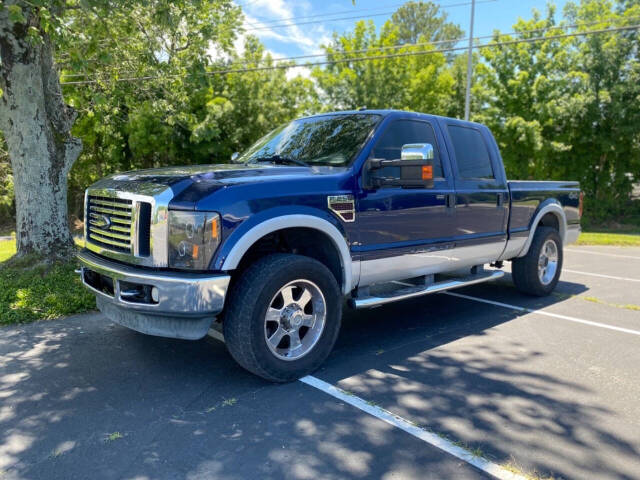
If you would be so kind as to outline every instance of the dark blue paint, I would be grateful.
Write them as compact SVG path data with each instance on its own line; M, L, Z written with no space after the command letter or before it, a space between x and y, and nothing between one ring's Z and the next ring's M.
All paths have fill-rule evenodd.
M156 182L169 184L176 194L170 204L170 209L220 212L222 219L222 242L211 265L212 270L220 270L225 259L238 240L253 227L266 220L296 213L312 215L329 221L343 233L355 259L367 259L446 249L506 240L508 235L514 237L528 234L533 217L545 202L553 201L563 205L569 224L578 222L578 184L574 182L508 182L498 147L489 129L483 125L425 114L385 110L361 112L341 112L346 115L352 113L381 114L382 118L348 168L248 165L239 164L184 167L136 172L124 175L131 181L154 178ZM429 122L434 130L444 174L444 179L436 179L432 189L412 189L392 188L367 189L363 183L363 172L373 147L389 125L399 119ZM461 179L458 174L454 148L446 125L457 125L476 129L480 132L489 152L496 179ZM327 195L353 194L356 202L356 222L346 223L327 210ZM447 197L454 200L448 206Z

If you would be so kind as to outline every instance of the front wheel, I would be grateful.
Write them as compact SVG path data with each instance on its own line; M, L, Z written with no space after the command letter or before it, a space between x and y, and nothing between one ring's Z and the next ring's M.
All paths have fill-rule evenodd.
M228 350L236 361L247 370L270 381L283 382L295 380L316 370L330 353L339 333L341 320L342 296L334 276L323 264L311 258L292 254L274 254L260 259L243 273L231 292L223 322L224 335Z
M537 227L533 240L527 253L524 257L514 259L512 263L512 276L516 288L523 293L535 296L548 296L555 288L560 278L563 260L562 240L557 230L549 227Z

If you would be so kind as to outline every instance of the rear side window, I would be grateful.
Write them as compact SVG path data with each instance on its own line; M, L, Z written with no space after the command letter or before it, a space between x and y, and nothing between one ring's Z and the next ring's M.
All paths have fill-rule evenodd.
M406 120L397 120L389 125L375 146L370 157L378 159L395 160L401 158L402 146L407 144L424 143L428 143L432 145L434 150L433 169L434 178L444 178L443 172L434 130L430 124L424 121ZM399 167L385 167L383 170L383 175L399 175ZM395 168L397 171L390 171Z
M447 129L452 140L455 152L459 175L463 178L470 179L482 178L491 179L495 178L494 175L488 150L486 145L479 130L459 126L449 125Z

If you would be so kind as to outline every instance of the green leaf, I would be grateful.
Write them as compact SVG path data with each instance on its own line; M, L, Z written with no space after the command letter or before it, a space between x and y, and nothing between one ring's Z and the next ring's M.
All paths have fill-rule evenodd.
M11 22L16 23L22 24L26 23L26 19L23 13L22 7L18 5L14 4L6 7L9 13L8 17Z

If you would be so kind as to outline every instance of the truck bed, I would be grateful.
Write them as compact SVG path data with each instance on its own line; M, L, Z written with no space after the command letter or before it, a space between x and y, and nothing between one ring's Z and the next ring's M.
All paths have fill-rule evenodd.
M580 192L579 183L574 181L508 181L508 186L511 198L511 203L509 223L509 236L528 231L534 216L541 204L551 198L556 199L562 206L566 216L568 226L574 224L579 224L579 202Z

